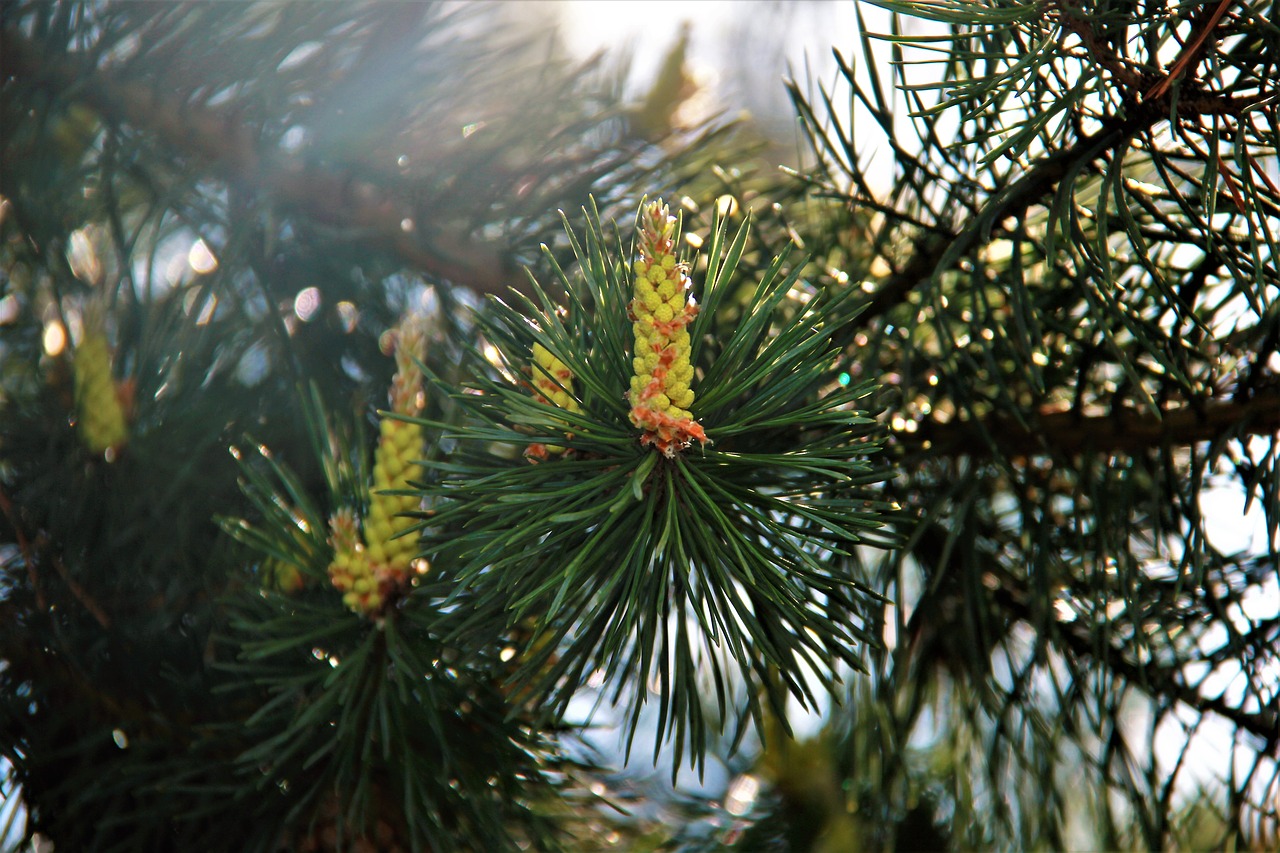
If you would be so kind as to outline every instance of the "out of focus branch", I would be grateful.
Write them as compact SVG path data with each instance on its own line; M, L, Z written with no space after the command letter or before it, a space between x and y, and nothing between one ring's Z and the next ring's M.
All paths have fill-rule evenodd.
M1212 712L1229 721L1240 729L1255 735L1267 742L1266 751L1270 751L1280 738L1280 730L1275 709L1269 706L1256 712L1246 711L1230 703L1221 695L1206 695L1199 687L1186 683L1184 672L1150 662L1136 663L1126 649L1110 644L1099 648L1098 638L1086 626L1058 621L1056 625L1058 638L1075 654L1096 661L1130 683L1152 694L1181 703L1201 713ZM1034 624L1035 616L1029 603L1031 594L1020 586L1012 586L1006 578L995 592L996 601L1012 616Z
M968 456L986 457L997 451L1006 458L1049 453L1068 455L1091 452L1137 453L1154 447L1181 446L1213 440L1232 431L1257 435L1273 434L1280 430L1280 390L1269 388L1244 401L1216 400L1164 412L1161 418L1124 409L1109 415L1085 416L1073 410L1039 415L1027 426L1005 416L993 416L981 422L950 422L922 421L914 432L896 432L894 440L909 452L927 456Z
M418 221L413 204L385 187L308 164L277 152L265 157L255 144L252 129L239 121L233 111L184 103L143 83L123 81L73 55L49 55L15 32L0 31L0 79L14 78L60 92L75 92L75 97L110 120L144 129L177 151L204 161L219 177L249 191L263 193L284 206L302 212L379 249L392 252L430 278L466 286L482 293L504 293L511 287L524 287L525 278L509 261L504 246L476 241L467 234L435 231L430 223Z

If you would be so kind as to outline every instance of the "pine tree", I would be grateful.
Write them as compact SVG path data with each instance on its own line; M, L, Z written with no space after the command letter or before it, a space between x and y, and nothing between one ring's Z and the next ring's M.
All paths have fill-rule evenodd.
M813 157L803 176L851 241L809 242L815 257L856 257L838 270L867 290L865 309L840 340L855 347L853 376L877 376L889 388L887 449L897 476L885 490L913 518L901 549L866 562L870 584L896 606L882 612L886 647L868 650L866 679L851 679L845 709L796 762L765 761L791 810L798 781L830 776L825 842L854 836L867 846L1033 849L1273 849L1276 837L1276 692L1278 472L1278 358L1276 38L1273 3L889 2L858 6L861 40L838 47L839 83L812 91L790 85ZM1266 532L1242 549L1223 533L1221 520L1253 508ZM866 139L887 136L893 178L882 180Z
M640 104L625 103L615 68L568 63L555 38L481 4L9 4L0 9L0 510L0 744L32 832L67 850L811 849L1266 846L1275 838L1275 715L1278 369L1275 32L1266 3L977 3L884 1L886 33L839 46L836 87L790 90L810 157L793 175L756 170L745 133L673 126L688 41L670 46L664 81ZM735 777L705 797L641 790L616 777L574 708L594 699L633 759ZM1241 552L1221 548L1207 515L1228 484L1266 519L1266 541ZM892 144L889 185L874 175L852 120L869 117ZM1223 732L1232 749L1212 768L1163 744L1205 731ZM792 740L797 714L826 710L819 735Z

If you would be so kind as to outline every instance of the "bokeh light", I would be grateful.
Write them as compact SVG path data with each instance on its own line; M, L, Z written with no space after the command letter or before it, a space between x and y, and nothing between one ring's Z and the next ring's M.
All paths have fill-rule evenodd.
M311 286L301 290L296 294L294 302L294 312L298 319L304 322L308 322L315 316L321 305L321 296L318 288Z
M202 275L211 273L219 267L217 260L203 239L197 239L188 252L188 264L196 273Z
M45 353L51 357L55 357L62 353L67 343L67 336L66 329L60 321L54 320L46 324L43 333L42 340Z

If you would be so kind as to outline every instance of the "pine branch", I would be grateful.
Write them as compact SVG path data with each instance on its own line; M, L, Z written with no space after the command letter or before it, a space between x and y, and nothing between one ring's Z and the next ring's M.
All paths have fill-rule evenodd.
M1064 28L1078 36L1094 61L1108 72L1125 88L1136 92L1145 86L1144 76L1115 54L1113 50L1105 44L1092 27L1085 12L1065 3L1058 3L1058 18Z
M1094 62L1112 74L1122 87L1121 98L1129 104L1128 113L1104 119L1096 130L1063 149L1048 153L1017 179L1007 184L983 204L976 218L951 234L932 229L905 266L882 279L862 315L863 323L903 304L909 294L990 241L1000 222L1025 218L1030 210L1051 198L1062 179L1110 152L1120 150L1126 141L1175 115L1179 121L1192 121L1201 116L1224 115L1236 117L1273 96L1265 91L1238 97L1186 85L1174 96L1167 84L1197 55L1190 44L1180 55L1180 65L1159 80L1136 71L1104 44L1081 12L1068 4L1057 4L1056 16L1064 28L1080 37ZM1200 36L1195 43L1202 53L1206 35L1220 20L1222 8L1208 18L1193 22Z
M1008 219L1023 219L1030 209L1050 197L1061 180L1116 147L1125 139L1160 120L1161 114L1143 111L1126 119L1112 119L1071 147L1045 157L1020 178L992 197L982 208L977 220L948 237L933 237L917 248L906 265L883 279L860 316L864 323L903 304L910 293L927 283L990 240L995 226Z
M1101 667L1109 669L1133 685L1139 685L1143 692L1177 701L1199 712L1213 712L1238 727L1262 738L1266 745L1262 752L1269 753L1280 739L1280 721L1273 706L1258 712L1248 712L1227 702L1223 694L1207 697L1197 688L1186 683L1179 669L1160 666L1150 661L1139 664L1133 661L1122 646L1108 643L1100 650L1099 640L1087 624L1054 620L1055 635L1076 655L1094 661ZM1029 603L1034 593L1026 589L1014 587L1012 579L1006 576L994 594L995 600L1014 618L1034 624L1043 619L1043 607L1034 611Z
M1163 117L1176 114L1184 118L1200 115L1240 115L1247 109L1271 97L1262 93L1253 96L1231 97L1221 93L1206 92L1197 85L1186 85L1175 101L1170 91L1175 81L1202 59L1212 33L1232 0L1222 0L1215 9L1207 7L1192 23L1192 31L1196 34L1180 52L1168 74L1157 77L1154 73L1141 73L1120 57L1098 36L1085 12L1065 3L1057 3L1057 18L1067 30L1078 36L1088 51L1092 60L1111 74L1121 86L1123 99Z
M438 231L428 239L417 225L415 208L411 201L387 189L345 173L314 166L281 154L263 156L254 145L250 127L239 122L233 110L186 104L147 85L117 79L107 70L93 67L86 58L69 54L52 57L15 32L0 31L0 76L28 80L56 92L76 91L83 102L111 121L133 125L156 136L179 153L192 155L208 164L222 178L247 191L266 194L325 223L346 230L365 243L394 254L432 279L461 284L483 293L506 293L510 288L524 289L526 279L508 260L505 248L493 243L479 243L458 231Z
M932 456L966 456L1012 458L1045 453L1068 456L1084 452L1099 453L1136 453L1158 447L1185 446L1215 439L1234 431L1255 435L1271 435L1280 429L1280 389L1267 389L1246 400L1215 400L1196 403L1167 411L1160 417L1124 409L1105 415L1087 416L1073 410L1048 413L1036 417L1029 428L1012 418L994 415L978 423L922 421L915 432L897 432L893 441L909 452Z
M1196 33L1196 37L1189 41L1176 59L1168 74L1147 92L1146 96L1148 100L1164 97L1172 86L1189 67L1194 67L1201 59L1208 44L1209 37L1220 22L1232 0L1220 0L1216 8L1206 7L1192 26L1192 31Z

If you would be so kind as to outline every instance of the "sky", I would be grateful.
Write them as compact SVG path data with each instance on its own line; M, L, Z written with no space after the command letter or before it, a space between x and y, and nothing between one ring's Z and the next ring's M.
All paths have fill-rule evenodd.
M722 108L750 110L754 117L789 137L793 116L783 83L785 78L833 82L837 68L831 53L833 46L852 48L858 34L854 3L843 0L809 0L805 2L769 2L765 0L702 0L695 2L660 0L560 0L561 32L569 48L584 59L601 50L631 50L633 57L628 90L638 99L648 88L669 46L677 40L682 25L688 22L691 32L687 64L695 79Z

